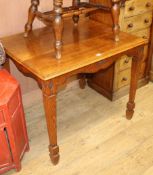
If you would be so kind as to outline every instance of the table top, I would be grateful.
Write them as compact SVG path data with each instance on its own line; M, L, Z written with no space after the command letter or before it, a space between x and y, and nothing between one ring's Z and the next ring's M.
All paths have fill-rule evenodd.
M3 38L1 40L6 50L6 53L16 62L25 68L33 74L43 80L48 80L59 76L83 67L107 58L123 52L133 48L147 43L147 40L138 37L122 32L120 34L120 41L115 43L111 27L102 25L103 24L87 19L85 20L80 20L77 28L74 26L72 20L66 20L64 23L63 41L62 58L59 60L55 59L54 50L53 43L54 45L54 38L53 31L51 27L46 27L39 29L35 30L31 32L28 38L24 38L22 33L15 35Z

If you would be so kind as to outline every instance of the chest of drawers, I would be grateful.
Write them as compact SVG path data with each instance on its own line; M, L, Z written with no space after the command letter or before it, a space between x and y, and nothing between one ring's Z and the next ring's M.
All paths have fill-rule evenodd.
M148 55L149 50L148 48L150 40L152 20L153 0L128 0L121 4L120 20L119 20L121 31L127 32L140 37L146 38L148 39L148 43L145 47L143 60L141 64L141 68L139 76L139 86L145 85L148 81L148 69L150 61ZM93 88L111 100L116 99L124 95L128 92L128 86L130 82L131 68L131 58L129 58L125 55L126 56L122 57L111 67L104 71L99 72L95 74L88 79L88 84ZM104 23L108 25L112 25L112 20L110 14L99 12L92 14L90 16L91 19ZM90 0L91 3L104 4L110 6L110 0Z

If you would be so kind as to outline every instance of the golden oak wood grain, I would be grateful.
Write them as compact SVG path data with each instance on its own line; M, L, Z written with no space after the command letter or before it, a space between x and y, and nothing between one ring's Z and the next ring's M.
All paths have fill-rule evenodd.
M148 41L143 39L121 32L120 35L120 40L117 44L113 39L112 29L105 26L101 24L91 20L81 20L78 28L73 28L73 23L66 21L63 38L63 56L61 60L56 60L54 57L54 47L51 48L53 41L53 35L50 28L44 28L36 30L30 34L28 38L24 38L22 33L10 37L2 38L2 42L8 54L16 61L27 69L35 74L41 79L47 80L61 75L88 65L97 62L113 55L121 53L127 50L143 44Z

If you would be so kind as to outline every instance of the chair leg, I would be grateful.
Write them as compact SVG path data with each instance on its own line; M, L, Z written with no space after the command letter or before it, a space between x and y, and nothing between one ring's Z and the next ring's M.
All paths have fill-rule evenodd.
M113 30L115 38L115 41L119 41L119 35L120 29L119 22L120 8L120 0L113 0L112 3L113 3L111 11L112 12L113 26Z
M73 15L72 18L75 26L77 26L79 21L79 15Z
M54 15L53 26L55 37L55 46L56 58L59 59L61 58L62 42L62 38L63 26L62 9L63 0L54 0Z
M77 26L79 21L79 15L73 15L72 18L75 26ZM73 0L72 5L72 6L77 7L79 6L80 2L80 0Z
M24 37L27 37L29 33L32 29L32 25L36 15L35 13L38 11L39 0L31 0L31 5L29 9L28 16L28 21L25 26L25 30Z

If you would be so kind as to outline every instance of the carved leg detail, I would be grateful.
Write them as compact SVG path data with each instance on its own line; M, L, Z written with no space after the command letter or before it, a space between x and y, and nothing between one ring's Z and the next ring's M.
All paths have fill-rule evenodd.
M129 102L127 104L126 117L127 119L131 119L134 113L135 104L134 102L136 93L137 85L139 74L140 67L141 61L143 57L143 48L139 48L141 49L137 49L137 51L136 51L132 60L132 64L131 77L130 89L129 96Z
M120 29L119 22L120 8L120 0L113 0L112 3L113 3L112 7L112 11L111 9L112 13L113 25L114 25L113 28L114 35L115 37L115 41L119 41L119 35Z
M32 25L35 18L35 12L38 10L39 0L31 0L31 5L29 9L28 17L28 21L25 26L25 30L24 37L27 37L29 33L32 29Z
M55 36L55 46L56 58L59 59L61 58L62 42L62 39L63 25L62 11L62 7L63 1L61 0L54 0L54 18L53 25Z
M58 164L59 160L59 148L56 144L56 146L49 145L49 149L50 155L51 160L54 165Z
M42 82L43 97L44 101L44 106L46 119L48 131L49 139L50 142L49 147L50 157L53 164L56 165L59 161L59 148L57 144L57 135L56 118L56 87L51 83L53 82L48 81L46 82Z
M128 102L127 104L126 117L126 118L130 120L132 117L134 113L135 103L133 102Z

